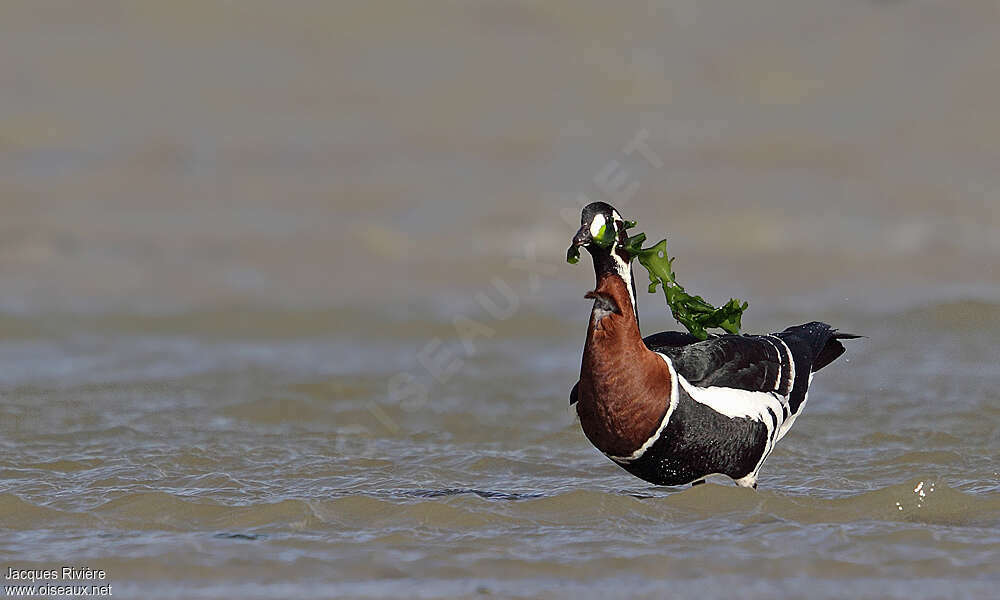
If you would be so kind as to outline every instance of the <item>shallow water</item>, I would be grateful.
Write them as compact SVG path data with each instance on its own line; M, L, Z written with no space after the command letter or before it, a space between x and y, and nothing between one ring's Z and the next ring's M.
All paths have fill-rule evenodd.
M713 8L680 1L609 9L601 3L406 5L388 15L372 5L164 4L155 10L97 5L49 11L9 2L0 7L0 154L0 569L72 565L106 570L116 598L422 597L991 598L1000 582L1000 270L1000 121L995 2L969 2L961 13L933 3L771 3ZM641 187L621 208L651 236L668 234L680 281L718 302L730 294L750 298L747 330L770 331L816 319L868 337L848 342L848 354L817 375L804 413L765 464L756 493L720 480L695 488L652 487L626 474L589 446L566 402L578 374L592 275L587 258L574 268L562 262L578 197L601 198L597 178L615 160ZM675 327L657 295L640 295L644 333ZM622 148L641 133L664 165L657 168Z
M630 477L589 447L567 407L566 396L579 356L580 319L549 317L536 333L498 334L447 383L436 387L429 402L396 403L386 396L386 382L420 349L413 339L376 328L363 349L333 333L300 336L159 333L155 318L102 323L103 332L0 343L5 389L0 526L4 528L3 561L27 568L65 561L106 569L123 595L156 597L283 596L309 589L328 597L448 596L563 597L569 594L654 597L678 590L719 595L736 585L750 596L776 593L832 598L845 592L886 597L988 597L996 583L1000 525L998 366L987 359L1000 326L1000 305L942 304L886 316L839 315L837 322L871 337L851 343L848 355L817 376L806 413L768 461L757 492L721 484L684 489L657 488ZM957 331L934 321L964 310L989 327ZM933 338L934 357L915 349ZM170 317L197 325L202 316Z

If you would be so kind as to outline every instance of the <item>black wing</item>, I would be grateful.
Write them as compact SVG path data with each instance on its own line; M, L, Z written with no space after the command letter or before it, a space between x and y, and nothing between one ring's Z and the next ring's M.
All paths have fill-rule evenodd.
M676 371L691 383L700 387L725 387L758 392L775 392L785 396L792 390L791 365L792 356L780 340L770 336L733 335L729 334L710 338L706 340L681 346L658 345L654 350L668 356Z
M700 342L701 340L690 334L676 331L668 331L650 335L643 339L644 344L651 350L655 352L659 352L665 348L673 348L685 346Z

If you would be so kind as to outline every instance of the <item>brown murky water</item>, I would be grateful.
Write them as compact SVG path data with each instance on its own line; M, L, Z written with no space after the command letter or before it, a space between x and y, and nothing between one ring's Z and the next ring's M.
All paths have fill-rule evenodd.
M611 8L601 3L173 3L153 5L3 3L0 18L0 569L102 568L116 598L422 597L992 598L1000 582L1000 272L1000 62L1000 10L995 2L767 2L739 7L680 1ZM817 318L867 337L817 377L805 414L767 462L757 493L720 483L692 489L656 488L628 476L589 447L567 406L589 312L590 267L561 262L581 199L611 199L649 235L668 234L680 280L710 298L749 297L748 331L767 331ZM646 332L674 327L657 295L639 298Z

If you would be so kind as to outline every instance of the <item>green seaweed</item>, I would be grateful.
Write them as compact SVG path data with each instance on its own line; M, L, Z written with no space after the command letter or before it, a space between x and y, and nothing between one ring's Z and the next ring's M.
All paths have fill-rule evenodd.
M649 293L655 293L658 286L663 290L667 305L675 319L697 338L703 340L708 338L708 329L718 328L730 333L738 334L742 326L741 321L743 312L748 309L749 303L733 298L721 307L715 307L700 296L689 294L676 280L672 267L674 259L668 255L665 239L648 248L641 248L647 237L643 232L627 238L624 248L632 259L638 259L640 264L648 271L650 282L648 288ZM579 260L579 250L571 247L567 254L567 261L575 265ZM626 229L637 225L632 221L626 221Z
M580 258L580 254L579 247L575 246L571 246L567 251L567 262L571 264L577 264Z
M733 298L721 307L715 307L700 296L690 294L676 280L672 267L674 259L667 254L667 245L665 239L648 248L640 247L646 238L644 232L628 238L625 248L631 256L638 259L640 264L649 272L650 283L648 289L649 293L655 293L657 285L663 290L668 307L676 320L687 328L692 335L699 339L707 339L708 335L707 329L718 328L730 333L738 334L742 326L742 314L749 306L747 302Z

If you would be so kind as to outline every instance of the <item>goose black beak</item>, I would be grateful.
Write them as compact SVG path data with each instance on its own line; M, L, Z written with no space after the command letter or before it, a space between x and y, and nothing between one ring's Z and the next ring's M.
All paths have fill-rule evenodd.
M593 239L587 226L583 226L574 236L572 240L571 245L567 251L567 262L574 264L579 261L580 253L579 248L587 246L593 241Z

